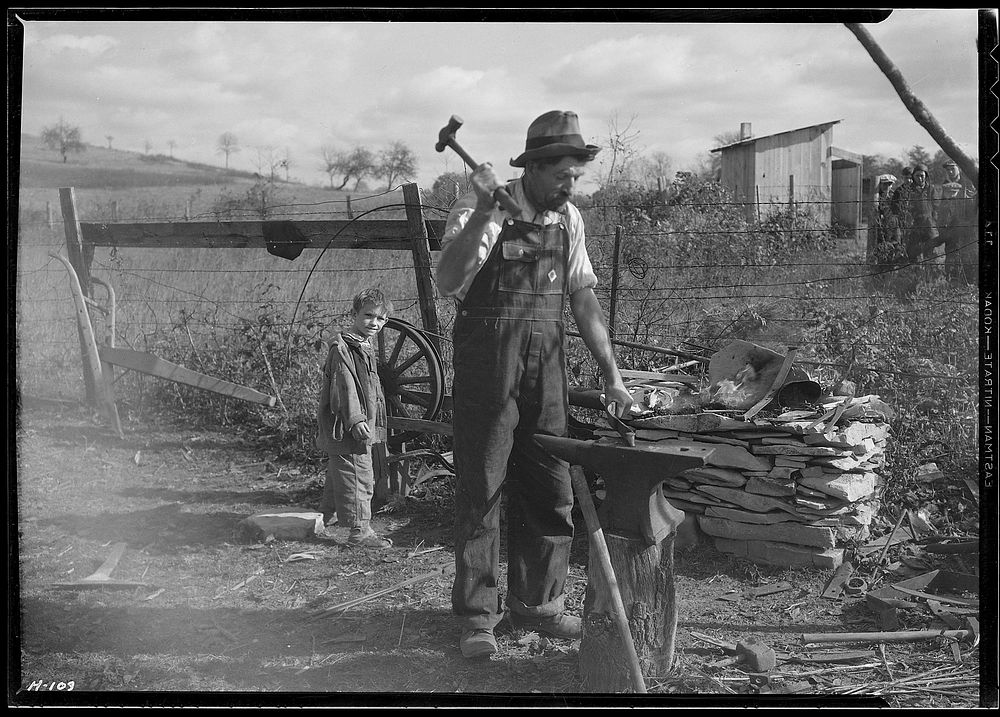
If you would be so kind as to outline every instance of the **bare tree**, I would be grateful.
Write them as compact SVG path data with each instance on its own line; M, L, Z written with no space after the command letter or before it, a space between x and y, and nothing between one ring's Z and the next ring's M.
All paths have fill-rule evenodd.
M323 163L322 167L324 172L328 174L330 182L330 189L334 188L334 179L335 175L339 174L340 157L341 153L333 147L325 145L321 148Z
M723 132L712 137L716 147L723 147L740 141L741 137L740 131L731 130ZM719 179L721 175L722 155L720 152L711 152L707 158L708 166L709 178L714 179Z
M436 178L430 190L422 190L424 204L444 208L450 208L457 198L471 190L471 185L469 181L469 173L445 172Z
M230 155L239 152L241 149L236 135L228 131L219 136L217 143L217 153L221 153L225 155L225 168L229 169L229 161Z
M145 155L149 153L153 147L153 145L149 139L145 139L147 140L144 140L144 147Z
M360 145L349 152L338 150L329 146L325 146L322 151L324 160L324 171L330 176L331 188L343 189L353 177L356 189L364 177L374 172L376 166L375 157L371 151ZM334 187L334 176L339 176L343 178L339 186Z
M392 189L394 183L398 180L404 181L416 175L417 160L415 155L404 142L398 140L391 143L388 148L380 152L375 174L386 179L387 183L387 191Z
M290 168L293 164L291 157L289 148L285 147L284 153L279 162L279 166L284 169L285 175L285 181L288 182L290 175Z
M665 177L669 177L671 168L673 163L669 155L663 151L656 151L649 155L641 158L636 164L637 179L648 185L656 184L658 178Z
M854 34L887 78L913 117L931 136L949 157L953 158L964 174L978 184L978 167L974 159L968 156L941 126L919 98L913 94L900 71L884 52L866 29L858 23L845 23L846 27Z
M80 128L69 124L61 117L55 125L43 128L41 138L44 145L59 152L65 164L69 152L85 152L85 146L81 138Z
M268 178L269 182L274 182L277 171L281 165L282 160L273 146L269 145L255 147L256 155L255 166L259 175Z
M176 145L176 141L172 139L168 140L167 144L169 148L169 154L172 159L173 157L173 149L174 149Z
M107 139L108 143L108 150L112 149L112 140L114 139L112 135L106 135L105 138Z
M619 119L616 112L608 121L608 137L607 146L601 159L601 172L598 178L598 184L603 188L620 182L629 178L633 163L638 155L639 151L637 144L639 130L632 128L637 116L633 115L623 128L619 127Z

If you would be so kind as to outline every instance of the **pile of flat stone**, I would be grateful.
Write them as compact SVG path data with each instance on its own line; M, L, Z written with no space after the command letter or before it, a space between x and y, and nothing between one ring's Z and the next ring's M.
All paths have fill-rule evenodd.
M747 421L708 411L693 414L652 416L628 421L636 433L637 445L651 441L714 448L705 465L665 480L664 493L673 506L697 516L698 527L714 541L716 549L762 563L790 566L838 567L843 560L845 545L869 538L871 521L878 510L883 481L880 475L892 412L877 396L826 397L816 411L788 411L779 415Z

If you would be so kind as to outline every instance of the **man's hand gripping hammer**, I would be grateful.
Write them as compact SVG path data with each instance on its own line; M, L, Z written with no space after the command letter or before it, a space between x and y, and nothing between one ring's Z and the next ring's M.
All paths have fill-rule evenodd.
M474 172L480 166L457 142L455 138L456 131L465 123L458 115L452 115L447 125L440 130L438 141L435 146L436 152L443 152L445 148L450 146ZM521 208L511 196L504 187L499 187L494 192L494 199L513 216L518 217L522 212Z

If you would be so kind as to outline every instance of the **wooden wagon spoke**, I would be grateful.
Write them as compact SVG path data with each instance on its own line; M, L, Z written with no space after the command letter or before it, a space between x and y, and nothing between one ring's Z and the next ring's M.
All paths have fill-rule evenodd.
M428 375L423 376L407 377L396 381L396 386L415 384L427 384L432 381L432 377Z
M393 372L395 376L398 376L418 361L425 357L423 353L418 353L411 356L401 364L393 367Z
M399 397L408 401L409 403L426 407L430 405L429 401L426 397L422 397L418 395L405 390L406 389L399 389Z
M390 395L386 397L390 403L397 411L396 415L404 416L408 415L405 407L398 396L394 395Z
M394 365L407 338L406 334L398 333L397 338L390 355L385 363L390 366Z

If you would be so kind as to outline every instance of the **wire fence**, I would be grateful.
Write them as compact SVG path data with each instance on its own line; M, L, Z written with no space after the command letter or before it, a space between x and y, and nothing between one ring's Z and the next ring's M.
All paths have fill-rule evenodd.
M813 366L818 381L851 377L861 390L888 396L900 406L924 394L941 402L975 393L977 288L949 277L947 262L977 249L974 238L918 258L875 264L867 254L867 227L862 225L845 232L794 214L786 224L768 224L744 217L745 202L688 201L639 207L623 201L584 208L588 248L598 280L595 290L618 339L661 348L697 346L708 353L738 338L779 349L796 345L802 364ZM405 251L328 249L311 246L292 263L261 250L95 248L91 273L114 287L117 300L115 341L265 392L287 391L285 403L310 416L327 337L347 321L353 296L366 285L380 285L393 299L396 315L419 326L421 314L412 253ZM18 384L25 393L80 395L82 391L79 339L66 270L51 254L65 252L65 237L60 220L46 216L41 193L21 206L18 234L16 308ZM97 194L87 197L79 217L82 222L240 221L257 219L402 218L398 190L355 197L302 202L275 200L263 208L186 203L180 208L140 201L129 212ZM584 384L599 382L599 375L580 340L571 338L568 355L570 375ZM454 301L437 295L434 303L440 326L436 335L448 370ZM615 349L622 367L643 369L662 365L664 356L619 344ZM446 218L450 199L423 193L425 217ZM133 377L119 382L127 398L130 380L140 395L154 395L149 382ZM174 387L165 401L182 394L190 407L199 399ZM969 416L956 414L950 418L966 433ZM567 331L577 331L571 312L566 311ZM787 211L787 202L772 202L775 209Z

